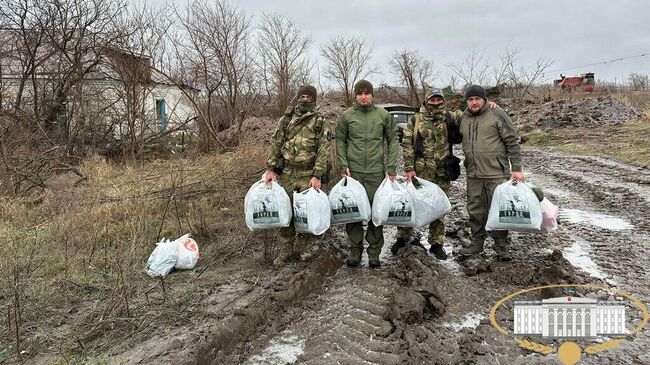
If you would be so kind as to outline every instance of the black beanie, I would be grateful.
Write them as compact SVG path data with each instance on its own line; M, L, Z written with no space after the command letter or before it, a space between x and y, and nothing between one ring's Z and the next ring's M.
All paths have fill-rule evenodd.
M466 90L465 95L465 100L469 99L471 97L476 96L480 97L486 101L487 101L487 97L484 88L479 85L472 85Z
M316 101L317 97L317 91L315 87L311 85L303 85L298 89L297 96L299 97L302 95L307 95L311 96L314 102Z
M365 80L359 80L354 86L354 91L355 95L357 95L365 91L366 92L370 94L373 94L373 86L369 81Z

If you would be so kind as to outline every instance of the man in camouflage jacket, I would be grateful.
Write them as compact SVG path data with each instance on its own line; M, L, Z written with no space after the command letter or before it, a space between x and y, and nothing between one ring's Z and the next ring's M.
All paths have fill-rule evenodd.
M413 179L416 175L426 180L431 181L440 186L443 191L448 195L451 184L445 173L444 160L449 154L448 126L445 119L449 117L455 124L459 121L462 115L461 111L450 112L446 110L444 96L441 90L435 88L428 91L426 95L418 117L413 116L405 128L402 146L405 176L409 180ZM430 252L437 258L443 260L448 257L443 248L444 238L444 217L430 223L428 241L431 245ZM396 236L397 240L391 248L392 254L397 254L398 250L403 247L412 235L412 229L408 227L398 227ZM417 118L421 119L417 138L421 140L422 151L416 153L414 131ZM416 236L410 243L419 244L419 237Z
M265 177L266 182L277 179L279 183L285 190L292 200L294 191L298 192L312 187L318 190L321 186L321 178L325 174L330 151L330 142L333 137L327 122L319 114L315 107L317 96L316 88L308 84L299 88L298 93L298 104L294 107L288 107L284 115L277 123L276 128L270 142ZM301 261L308 261L311 257L308 245L308 237L300 233L296 234L293 221L290 226L279 230L280 253L274 261L274 266L279 267L283 266L294 253L294 247Z

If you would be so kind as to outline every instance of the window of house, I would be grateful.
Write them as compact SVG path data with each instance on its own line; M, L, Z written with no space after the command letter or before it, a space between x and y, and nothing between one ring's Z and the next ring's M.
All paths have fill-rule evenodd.
M164 99L159 99L157 100L156 101L156 119L160 124L160 130L161 132L165 131L167 123L166 107L166 103Z

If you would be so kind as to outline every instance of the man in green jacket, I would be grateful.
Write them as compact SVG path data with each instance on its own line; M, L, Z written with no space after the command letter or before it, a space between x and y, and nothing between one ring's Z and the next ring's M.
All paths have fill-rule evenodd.
M371 205L375 192L387 174L391 180L395 179L398 156L398 141L397 128L395 123L387 111L373 104L373 87L371 83L365 80L360 80L354 85L355 99L356 103L342 114L335 133L338 164L344 176L350 176L359 181L365 188ZM383 233L383 226L375 226L370 219L365 237L369 245L367 251L370 268L380 267L379 256L384 242ZM346 231L351 242L351 252L346 264L351 267L359 266L363 249L363 241L364 235L362 222L346 224ZM388 162L384 164L384 142L387 142L388 154Z
M460 254L467 256L482 252L486 234L485 227L495 187L508 179L523 181L524 177L522 171L520 147L518 143L518 137L511 120L507 113L500 108L490 109L488 105L485 91L480 85L472 85L466 90L465 97L468 106L462 117L460 125L460 131L463 137L462 146L465 157L464 163L467 179L467 208L472 238L471 246L461 249ZM491 231L491 235L494 240L494 248L500 260L510 260L508 231Z
M315 108L317 95L315 87L307 84L298 89L298 104L294 107L288 107L283 117L278 121L270 143L267 162L267 169L264 177L266 182L277 179L279 183L285 190L292 200L294 191L299 192L312 187L318 190L321 186L321 178L326 171L327 162L329 157L332 134L327 123ZM293 254L294 246L301 261L308 261L311 257L308 246L308 237L303 234L296 234L293 220L290 226L279 230L280 253L274 262L274 266L282 267Z

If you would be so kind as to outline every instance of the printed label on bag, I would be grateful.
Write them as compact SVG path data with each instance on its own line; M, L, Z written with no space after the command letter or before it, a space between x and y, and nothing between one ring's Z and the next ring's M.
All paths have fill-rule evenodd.
M353 194L349 191L341 191L337 196L335 195L331 201L330 207L332 211L333 219L339 219L356 218L361 216L359 209L358 204Z
M294 224L296 228L305 228L305 230L308 226L308 221L304 202L294 202L295 209L294 216Z
M406 195L393 195L391 199L391 203L389 212L388 217L388 222L407 222L411 220L412 212L412 205L410 201Z
M253 222L256 224L280 223L278 204L277 199L273 194L266 194L268 195L256 197L253 202L254 211L253 212Z
M531 224L530 209L528 201L524 195L516 193L504 193L501 198L499 212L499 223L525 224Z

